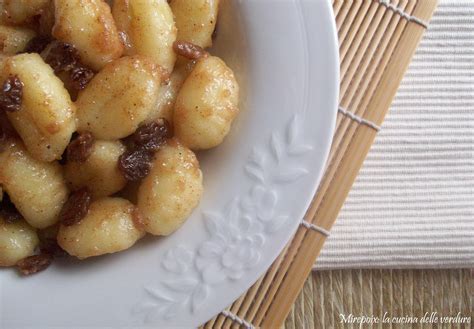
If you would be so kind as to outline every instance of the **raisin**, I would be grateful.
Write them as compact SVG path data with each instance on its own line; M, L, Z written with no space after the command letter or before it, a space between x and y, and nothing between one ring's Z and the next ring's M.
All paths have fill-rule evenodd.
M8 195L8 194L5 193L2 200L0 204L0 217L2 217L6 223L10 223L10 224L20 220L24 218L23 217L18 211L14 204L11 201Z
M63 257L67 256L67 252L62 249L58 244L56 239L49 238L42 241L40 247L41 253L51 255L55 257Z
M82 90L86 87L93 77L94 75L93 71L85 67L80 66L73 69L68 73L70 73L70 77L73 83L73 88L77 90Z
M199 46L196 45L189 42L183 41L175 41L173 45L173 49L175 53L184 57L191 60L194 60L202 58L208 57L209 53Z
M27 53L41 53L47 46L51 41L50 37L44 36L36 36L28 42L24 51L22 52Z
M16 264L18 269L22 275L29 275L37 273L46 269L51 263L53 259L52 255L48 254L41 254L37 255L31 256L21 260Z
M77 50L73 45L57 41L54 41L47 52L43 55L45 62L49 64L54 70L56 74L63 72L67 72L72 82L72 87L76 90L83 90L94 76L94 72L81 63L79 52Z
M66 226L71 226L76 224L80 222L87 214L89 210L92 199L91 193L88 188L83 188L79 190L72 193L67 201L61 210L59 217L62 224Z
M170 125L166 119L161 119L158 121L147 124L140 126L132 136L133 146L137 149L143 149L149 151L155 152L165 143L167 138L170 138Z
M49 51L45 56L44 60L52 67L56 74L65 71L69 71L73 69L78 65L79 59L79 54L77 50L73 45L66 43L58 41L54 41L51 45Z
M10 76L4 81L0 95L0 110L3 110L7 112L18 112L21 108L23 92L23 84L17 75L14 76Z
M145 177L149 174L154 154L166 142L167 138L171 138L171 129L168 121L164 119L161 119L156 122L154 122L140 126L133 135L129 136L125 141L126 145L128 146L128 150L120 156L118 165L121 172L128 181L138 181Z
M92 152L94 143L94 137L90 132L86 131L86 132L79 133L78 137L71 141L67 148L66 154L67 158L67 161L76 162L80 163L84 162L88 159Z
M119 169L122 173L127 181L138 181L142 179L148 175L150 171L151 167L151 163L153 159L153 153L144 149L138 149L134 150L129 150L120 156L118 164Z

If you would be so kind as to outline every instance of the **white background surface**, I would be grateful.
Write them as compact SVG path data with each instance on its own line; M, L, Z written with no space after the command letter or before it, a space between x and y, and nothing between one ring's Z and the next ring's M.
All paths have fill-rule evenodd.
M317 262L316 268L403 267L409 268L432 267L474 267L474 43L474 0L440 0L439 5L398 92L397 96L367 159Z

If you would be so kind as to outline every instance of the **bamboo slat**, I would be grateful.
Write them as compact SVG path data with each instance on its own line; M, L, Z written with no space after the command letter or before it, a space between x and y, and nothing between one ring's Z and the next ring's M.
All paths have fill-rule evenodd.
M428 23L436 7L436 0L391 0L392 8L388 8L385 0L333 0L333 6L340 44L341 73L340 112L338 116L336 129L325 175L305 216L305 220L327 230L331 228L377 133L377 129L382 123L398 87L426 27L409 18L411 17ZM301 289L325 240L325 236L301 226L289 244L266 273L242 296L227 310L256 327L277 328L282 325ZM365 303L363 299L345 300L339 292L351 285L352 289L360 291L367 288L361 281L353 280L341 272L336 291L330 289L331 285L313 289L313 293L331 299L334 303L321 309L301 299L296 302L304 310L312 308L313 317L323 317L325 325L335 325L334 310L348 305L354 311L361 311ZM204 328L238 328L240 324L221 314L206 324ZM310 326L307 312L291 311L290 320ZM375 291L382 292L388 282L381 280ZM408 277L396 283L401 285L410 281ZM363 120L369 120L371 124L362 124ZM396 310L400 305L389 305ZM382 309L371 309L379 313ZM320 326L313 322L315 329ZM321 275L322 280L328 279Z

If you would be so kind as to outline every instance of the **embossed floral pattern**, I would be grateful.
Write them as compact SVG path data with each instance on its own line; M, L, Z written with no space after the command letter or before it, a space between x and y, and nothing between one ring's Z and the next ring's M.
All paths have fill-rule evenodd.
M283 184L291 184L308 173L307 169L299 166L298 158L312 150L312 146L304 145L298 141L298 119L295 115L290 121L283 133L273 133L267 147L253 150L244 169L254 184L246 195L234 199L220 212L203 212L203 219L209 238L194 249L181 245L167 251L160 264L165 270L173 274L173 280L154 283L145 289L148 297L136 305L135 312L145 315L146 322L153 322L160 317L167 319L175 317L183 309L187 309L194 313L203 305L218 285L227 280L239 280L246 271L256 266L261 259L261 254L267 238L284 227L289 222L289 216L280 214L283 210L278 208L278 187Z

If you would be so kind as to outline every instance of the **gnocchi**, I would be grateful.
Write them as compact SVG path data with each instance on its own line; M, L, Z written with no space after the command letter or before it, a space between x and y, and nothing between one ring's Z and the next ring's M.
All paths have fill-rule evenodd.
M83 220L77 224L72 226L60 226L57 239L60 246L70 254L80 259L121 251L129 248L144 235L144 231L138 227L134 220L135 206L128 201L120 198L103 198L92 203L90 207L89 212Z
M220 58L210 56L200 59L184 83L177 97L174 113L174 124L175 134L185 145L194 150L200 150L212 148L220 144L229 132L233 121L239 112L238 106L239 92L239 87L233 73Z
M202 175L197 158L194 153L183 145L178 140L174 139L168 142L160 151L157 155L150 173L143 181L139 189L137 199L138 207L144 218L144 226L146 231L155 235L169 235L182 225L184 221L198 204L202 194Z
M80 130L86 130L92 132L97 139L110 140L123 138L133 133L148 116L157 99L161 82L161 71L159 67L147 58L142 56L133 56L131 57L124 57L108 65L94 77L85 90L80 93L76 104L78 109L77 116Z
M125 147L120 141L96 141L93 146L92 152L84 163L68 161L64 168L65 176L72 189L77 190L83 187L88 187L94 198L98 198L111 195L123 189L127 182L119 170L117 165L119 157L125 152Z
M20 24L27 23L35 16L41 13L44 8L49 4L50 0L3 0L3 14L7 22L15 24Z
M58 220L57 216L66 200L69 192L62 174L62 170L59 164L55 162L49 163L39 161L30 156L20 142L15 141L11 141L4 151L0 153L0 183L26 221L33 227L41 229L55 224Z
M3 66L2 82L11 77L18 77L22 86L22 93L21 108L17 111L7 112L8 118L24 142L26 147L33 157L41 161L49 162L60 159L71 138L72 134L76 130L75 119L75 107L61 81L54 73L50 66L45 63L39 55L31 53L13 56L6 59Z
M173 69L176 60L176 56L172 48L173 44L176 39L177 33L172 12L166 0L115 0L113 7L113 14L119 29L123 34L125 41L125 53L129 55L139 54L148 56L170 73Z
M165 85L161 87L156 104L154 106L148 116L145 122L152 122L162 118L166 119L171 125L173 121L173 115L174 107L178 93L182 85L192 69L194 64L193 62L186 62L181 65L177 66L171 75L169 79Z
M13 27L0 25L0 53L7 55L14 55L20 52L24 51L29 41L33 39L37 35L34 31L27 28L17 27Z
M29 256L33 255L34 252L39 243L39 239L35 230L23 220L20 220L10 223L0 216L0 267L5 266L14 266L19 261Z
M106 2L102 0L54 0L55 12L55 23L52 30L52 35L59 40L74 45L78 50L84 63L97 71L101 69L108 63L120 57L123 52L123 45L120 39L110 8Z
M206 48L212 46L212 36L215 31L218 13L219 0L173 0L170 5L174 15L176 24L178 31L178 35L177 40L190 42L203 48Z
M195 150L205 150L219 145L227 135L238 112L239 86L232 71L224 62L204 49L211 46L218 16L219 0L0 0L0 126L0 266L15 266L25 276L47 268L53 259L66 253L80 259L120 252L131 247L146 234L166 236L178 230L199 204L203 191L203 176Z

